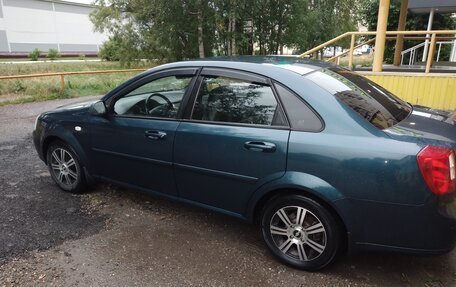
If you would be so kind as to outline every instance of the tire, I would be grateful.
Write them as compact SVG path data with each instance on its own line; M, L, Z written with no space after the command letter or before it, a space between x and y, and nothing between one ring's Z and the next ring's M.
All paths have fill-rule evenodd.
M86 183L82 166L76 154L71 147L64 143L59 141L51 143L46 153L48 168L52 178L57 185L64 191L74 193L82 193L86 187Z
M312 199L299 195L287 195L273 200L267 204L262 215L261 221L263 238L273 255L281 261L290 266L307 271L316 271L321 269L333 262L337 254L341 244L341 236L340 227L330 212L317 202Z

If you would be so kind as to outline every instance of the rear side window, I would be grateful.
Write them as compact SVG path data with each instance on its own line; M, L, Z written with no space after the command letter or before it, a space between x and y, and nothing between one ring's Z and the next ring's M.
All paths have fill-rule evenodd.
M411 106L382 87L371 81L353 72L336 68L324 69L312 73L306 76L306 77L314 82L318 85L327 90L379 129L385 129L393 126L407 117L412 110Z
M199 90L192 115L192 119L206 121L259 125L272 126L281 126L286 125L285 120L270 86L238 79L220 76L204 76Z

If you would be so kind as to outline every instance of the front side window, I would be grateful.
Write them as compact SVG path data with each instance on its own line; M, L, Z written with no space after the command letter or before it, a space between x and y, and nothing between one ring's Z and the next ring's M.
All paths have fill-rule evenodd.
M176 118L180 105L193 76L169 76L153 80L135 89L117 100L114 105L114 112L118 115L146 117L171 118Z
M272 126L273 125L285 125L285 120L279 108L271 87L266 85L237 79L219 76L205 76L202 81L197 97L192 115L192 119L206 121L235 123Z
M411 113L412 109L410 105L405 102L375 83L351 71L335 68L325 69L308 74L306 77L318 85L327 90L379 129L385 129L391 127L404 119Z

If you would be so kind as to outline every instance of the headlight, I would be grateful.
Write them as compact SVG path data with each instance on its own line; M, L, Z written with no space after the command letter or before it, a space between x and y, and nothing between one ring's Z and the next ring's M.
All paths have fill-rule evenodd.
M39 119L41 115L38 115L35 120L34 127L35 130L37 130L38 126L37 127L39 120Z

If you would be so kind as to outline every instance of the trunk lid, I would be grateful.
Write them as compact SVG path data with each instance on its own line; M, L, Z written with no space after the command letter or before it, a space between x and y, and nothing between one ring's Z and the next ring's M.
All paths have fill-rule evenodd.
M432 144L448 146L454 149L456 148L456 111L449 112L420 106L413 106L413 110L409 116L394 126L385 130L385 132L394 139L423 143L421 144Z

